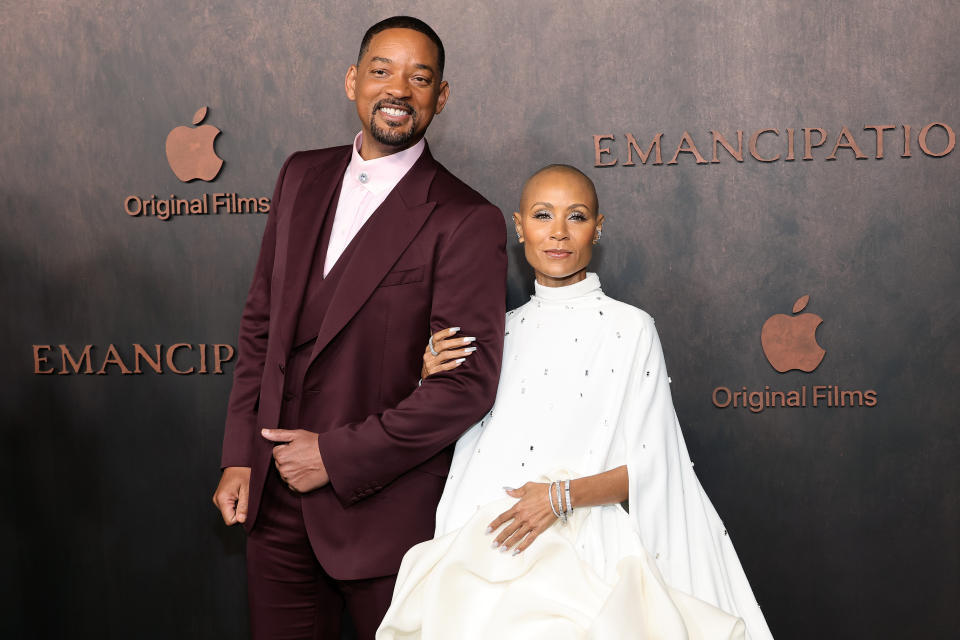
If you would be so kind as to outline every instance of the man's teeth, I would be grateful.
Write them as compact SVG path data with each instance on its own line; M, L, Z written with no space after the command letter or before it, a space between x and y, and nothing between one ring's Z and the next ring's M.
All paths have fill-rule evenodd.
M399 117L400 116L407 115L406 111L401 109L388 107L382 107L379 109L388 115Z

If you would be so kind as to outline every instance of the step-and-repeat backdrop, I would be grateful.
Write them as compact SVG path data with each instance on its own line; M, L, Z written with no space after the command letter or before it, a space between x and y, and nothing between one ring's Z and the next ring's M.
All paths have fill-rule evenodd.
M2 138L0 157L2 348L2 614L2 637L239 638L246 634L242 531L225 528L211 504L239 320L278 169L292 151L347 143L360 126L341 85L367 25L394 13L410 13L431 22L446 43L451 99L427 135L436 157L510 215L524 177L547 162L575 163L596 181L607 222L594 265L608 294L645 309L658 320L678 411L698 474L729 529L773 632L779 639L946 637L960 625L958 454L960 154L957 150L960 8L949 2L719 0L714 2L316 2L301 0L227 2L37 1L5 4L0 15ZM517 247L510 251L509 306L521 304L533 285Z

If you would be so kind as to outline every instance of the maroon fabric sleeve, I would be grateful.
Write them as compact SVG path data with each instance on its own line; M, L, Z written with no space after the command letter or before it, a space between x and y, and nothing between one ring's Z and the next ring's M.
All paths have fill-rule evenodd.
M330 430L319 435L319 447L335 493L342 504L348 505L376 493L393 480L442 451L488 411L495 400L502 356L505 317L506 237L502 215L493 205L480 205L468 213L441 249L434 265L435 278L431 304L431 331L460 325L460 336L476 336L479 348L458 369L430 377L395 407L361 421Z

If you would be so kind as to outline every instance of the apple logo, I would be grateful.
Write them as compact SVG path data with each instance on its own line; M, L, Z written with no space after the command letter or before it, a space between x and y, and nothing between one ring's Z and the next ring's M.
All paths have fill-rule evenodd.
M222 132L212 125L206 124L201 126L179 126L170 131L166 139L166 155L171 169L181 181L188 182L198 179L209 182L215 178L223 165L223 161L214 151L214 139ZM207 115L207 107L203 106L194 114L193 125L199 125Z
M818 367L826 353L816 341L816 329L824 320L819 316L809 312L798 315L775 314L764 323L761 333L762 348L767 359L774 369L781 373L795 369L809 373ZM804 295L796 301L793 307L793 314L799 314L806 306L809 300L809 295Z

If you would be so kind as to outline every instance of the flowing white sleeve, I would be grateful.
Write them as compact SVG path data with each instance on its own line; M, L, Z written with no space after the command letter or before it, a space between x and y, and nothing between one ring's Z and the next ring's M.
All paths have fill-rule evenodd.
M730 538L714 508L695 475L672 402L666 368L661 346L652 318L641 311L643 328L639 340L619 426L629 474L629 513L638 526L644 546L654 558L668 584L742 618L747 628L748 639L763 640L772 637L745 575Z

